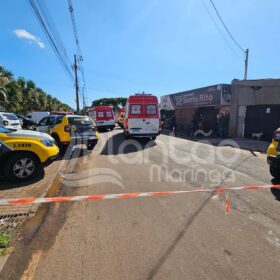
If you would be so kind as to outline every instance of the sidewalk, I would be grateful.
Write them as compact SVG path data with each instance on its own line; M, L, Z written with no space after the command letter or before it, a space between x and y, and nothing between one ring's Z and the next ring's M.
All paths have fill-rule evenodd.
M173 131L163 130L162 129L162 134L180 138L192 141L203 142L205 143L207 140L208 144L211 144L217 146L224 140L231 140L235 141L240 148L241 149L256 152L266 153L270 142L260 140L256 140L244 138L228 138L224 139L218 138L196 137L192 136L183 136L185 135L179 133L174 135Z
M56 192L61 182L61 177L58 172L64 166L64 160L60 161L56 161L49 166L45 168L41 175L36 179L23 183L15 183L13 184L6 181L2 178L0 178L0 199L11 198L34 197L43 197L47 196L52 192ZM21 227L28 218L34 216L39 206L30 204L28 205L0 205L0 236L8 238L8 248L16 237ZM5 248L0 248L0 272L8 258L9 251Z

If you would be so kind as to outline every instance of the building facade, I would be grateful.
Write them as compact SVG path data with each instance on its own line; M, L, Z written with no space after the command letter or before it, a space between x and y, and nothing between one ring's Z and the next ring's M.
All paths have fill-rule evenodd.
M222 113L227 116L230 112L231 96L231 86L228 84L219 84L215 85L191 90L163 96L161 98L160 106L163 111L174 110L176 122L176 130L190 135L194 133L194 131L200 129L213 136L213 135L217 134L217 117Z
M260 79L258 80L233 80L231 85L232 97L230 109L230 117L229 136L234 137L254 138L254 135L259 135L259 138L265 140L271 140L272 134L280 125L280 79Z
M187 135L191 135L194 129L198 129L202 130L211 136L218 136L218 130L219 116L222 114L228 117L228 122L226 132L227 136L234 137L256 138L264 140L271 140L272 134L280 125L280 79L261 79L257 80L233 80L231 84L220 84L188 91L166 95L161 97L161 109L164 111L174 111L176 122L176 129L183 132Z

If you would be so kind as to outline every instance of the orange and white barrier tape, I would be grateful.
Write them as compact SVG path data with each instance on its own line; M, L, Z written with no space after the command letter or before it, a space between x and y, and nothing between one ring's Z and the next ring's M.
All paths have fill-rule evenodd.
M213 193L219 196L223 193L228 191L247 190L255 190L268 189L275 188L280 189L280 185L265 185L263 186L247 186L226 188L210 189L197 189L178 191L172 191L150 192L124 193L118 194L99 194L79 196L52 197L48 198L24 198L0 199L0 205L10 205L29 204L52 203L56 202L79 201L101 200L114 199L129 198L144 197L148 197L168 195L190 193L197 193L202 192ZM230 209L228 196L226 199L226 212L229 213Z

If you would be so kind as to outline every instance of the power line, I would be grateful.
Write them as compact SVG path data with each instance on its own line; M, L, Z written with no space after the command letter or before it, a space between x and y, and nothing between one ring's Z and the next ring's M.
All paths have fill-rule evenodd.
M222 18L213 1L214 0L210 0L211 3L217 15L225 29L232 40L235 44L242 52L244 54L245 51L237 41L232 34L226 25Z
M229 48L236 56L240 57L232 47L227 39L224 35L222 31L214 19L211 13L204 0L201 0L202 3L207 13L214 24L220 35L225 42Z
M83 59L82 56L82 54L79 42L78 34L77 30L75 17L74 12L73 3L72 5L72 0L68 0L68 4L71 18L74 34L75 38L75 42L77 47L77 54L81 56L81 59Z
M83 94L82 92L83 98L85 94L87 100L87 91L86 87L85 76L83 66L82 68L83 62L83 57L80 45L79 37L78 35L76 22L73 5L72 0L68 0L68 5L70 13L72 25L74 33L75 40L77 52L78 58L78 62L81 66L79 69L81 71L83 84Z
M54 30L52 26L53 22L50 16L38 1L34 0L27 0L31 7L48 40L51 46L59 61L68 75L70 76L73 81L74 78L69 63L69 59L67 55L66 51L58 34L57 30L53 31ZM37 5L35 3L36 1Z
M58 32L50 14L45 2L47 0L37 0L38 6L39 4L40 9L44 15L44 17L48 24L49 28L52 32L53 36L54 37L57 44L57 47L58 45L60 50L64 55L64 56L68 63L68 65L71 65L72 63L69 58L67 54L67 52L63 44L63 42Z

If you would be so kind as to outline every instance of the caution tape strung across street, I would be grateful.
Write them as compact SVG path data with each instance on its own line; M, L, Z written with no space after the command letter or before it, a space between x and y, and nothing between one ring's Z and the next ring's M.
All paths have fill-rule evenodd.
M102 200L115 199L133 198L140 197L149 197L158 196L179 194L192 193L203 193L201 192L211 193L215 194L213 198L217 198L222 194L229 191L248 190L253 190L272 189L272 188L276 189L280 189L280 185L264 185L262 186L247 186L226 188L210 189L197 189L178 191L172 191L150 192L124 193L116 194L99 194L79 196L52 197L48 198L24 198L0 199L0 205L9 205L36 204L45 203L64 202L71 201L69 202L78 201ZM230 212L230 203L228 194L226 194L226 213L229 214Z

